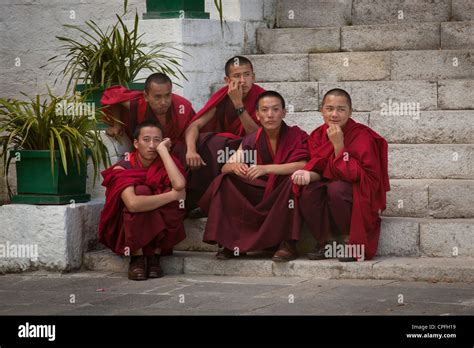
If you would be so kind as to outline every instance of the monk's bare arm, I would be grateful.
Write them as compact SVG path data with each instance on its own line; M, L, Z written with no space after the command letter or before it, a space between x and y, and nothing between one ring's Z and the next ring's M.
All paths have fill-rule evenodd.
M267 174L285 175L289 175L295 172L295 171L303 168L307 162L305 161L298 161L300 162L295 162L284 164L279 164L265 165Z
M199 136L199 130L203 127L214 117L217 108L212 108L207 112L189 125L185 132L185 140L188 152L196 152L196 143Z
M311 171L309 172L310 174L310 182L319 181L320 181L322 177L319 173Z
M135 189L132 185L123 190L121 197L124 203L127 208L131 213L135 213L151 211L165 205L178 200L182 199L179 191L173 190L165 193L153 195L135 195Z
M246 110L239 116L239 117L242 124L245 130L246 134L249 134L257 130L259 127Z
M176 165L169 152L168 148L164 144L164 140L157 148L159 154L162 160L169 178L171 183L172 188L178 191L184 190L186 185L186 181L184 177Z
M206 164L198 153L197 154L196 144L199 134L200 129L206 125L214 116L217 108L212 108L207 112L189 125L185 132L185 140L187 148L186 157L186 164L191 170L195 170L199 169L202 165L206 165Z

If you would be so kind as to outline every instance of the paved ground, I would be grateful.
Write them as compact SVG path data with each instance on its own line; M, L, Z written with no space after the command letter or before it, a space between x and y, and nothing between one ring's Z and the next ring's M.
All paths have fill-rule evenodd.
M474 283L437 283L379 280L332 280L289 277L250 277L187 275L169 275L163 278L138 282L129 281L124 273L89 272L85 271L61 275L37 271L30 273L0 275L0 315L113 315L117 314L140 315L319 315L474 315Z

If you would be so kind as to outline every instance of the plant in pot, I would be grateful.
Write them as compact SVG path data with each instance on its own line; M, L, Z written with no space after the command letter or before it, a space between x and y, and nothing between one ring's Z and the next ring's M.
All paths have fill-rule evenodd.
M0 99L0 154L4 162L4 174L7 178L11 160L16 159L17 185L17 195L12 196L12 192L8 184L9 195L13 203L42 204L57 204L76 203L88 201L90 197L86 192L87 164L87 157L91 156L94 170L94 184L100 172L101 165L105 167L111 165L107 149L102 141L95 117L94 106L86 104L76 96L72 97L55 97L48 88L48 94L44 96L38 95L28 100L12 100Z
M87 101L100 105L100 98L104 90L113 85L122 85L130 89L143 90L144 83L137 83L136 77L143 69L153 72L162 72L170 76L177 78L181 77L186 78L180 69L179 55L182 51L164 43L146 44L143 40L144 33L140 34L138 29L139 19L138 14L135 10L133 28L128 27L123 18L127 13L127 0L124 0L124 11L122 15L116 14L117 23L103 29L93 20L86 21L84 26L72 25L63 25L67 28L71 29L80 36L80 39L58 36L57 37L63 44L60 48L61 53L49 59L50 62L58 62L58 67L62 67L60 73L63 77L68 77L67 90L72 86L79 92L84 95Z

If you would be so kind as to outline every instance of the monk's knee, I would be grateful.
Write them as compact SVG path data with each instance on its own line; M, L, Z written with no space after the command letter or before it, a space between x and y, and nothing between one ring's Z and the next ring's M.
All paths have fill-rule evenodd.
M348 182L342 181L334 181L327 184L327 194L330 202L348 202L352 203L352 184Z
M144 185L138 185L136 186L135 187L135 194L138 195L152 195L153 193L149 187L150 186Z

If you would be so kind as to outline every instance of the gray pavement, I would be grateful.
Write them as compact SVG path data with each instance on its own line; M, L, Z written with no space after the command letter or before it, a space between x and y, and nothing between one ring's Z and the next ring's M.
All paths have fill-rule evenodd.
M65 274L38 272L0 275L0 315L207 315L474 315L474 283L441 283L406 281L376 280L313 279L296 277L244 277L177 274L140 282L129 281L124 273L114 273L86 271Z

